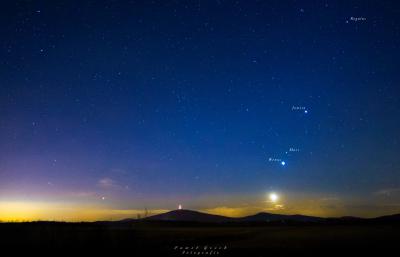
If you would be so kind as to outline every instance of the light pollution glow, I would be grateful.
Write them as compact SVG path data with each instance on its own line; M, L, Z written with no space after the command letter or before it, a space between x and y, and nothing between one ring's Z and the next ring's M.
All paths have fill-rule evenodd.
M233 217L240 217L254 214L260 212L267 212L285 214L299 214L326 217L352 215L356 216L371 217L397 212L399 206L389 202L385 202L381 195L375 195L375 204L368 203L368 204L356 199L343 199L336 197L327 197L306 195L302 195L297 193L295 197L290 198L286 195L277 195L271 200L271 194L265 194L264 199L244 195L230 196L222 195L211 198L207 196L192 201L186 200L180 204L187 209L197 210L203 212ZM126 203L119 206L111 203L108 204L103 202L91 204L87 202L70 202L61 200L55 201L16 200L10 201L0 200L0 221L34 221L39 220L62 221L85 221L108 220L118 220L128 218L137 218L139 214L142 218L145 213L145 208L136 208L126 209L122 206L135 206ZM176 209L177 204L168 203L164 205L154 202L147 208L147 214L152 215L161 213ZM164 208L153 208L160 206Z

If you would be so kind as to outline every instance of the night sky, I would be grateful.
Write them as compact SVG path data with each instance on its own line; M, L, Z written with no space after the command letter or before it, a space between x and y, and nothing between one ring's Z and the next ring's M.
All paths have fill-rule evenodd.
M116 219L141 215L147 210L150 214L176 209L180 203L184 208L232 216L266 212L331 216L351 215L374 216L400 212L400 2L390 1L204 1L2 1L0 13L0 220L30 220L34 219L75 220ZM274 192L278 199L269 197Z

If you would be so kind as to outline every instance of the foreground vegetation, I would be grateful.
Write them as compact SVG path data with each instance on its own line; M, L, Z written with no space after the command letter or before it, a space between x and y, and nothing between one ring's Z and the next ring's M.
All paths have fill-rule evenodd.
M158 254L165 256L179 256L192 254L201 251L198 255L205 255L204 247L213 247L214 255L229 256L240 256L245 255L270 256L264 253L286 253L301 252L324 253L341 252L350 250L387 252L396 248L400 235L400 226L396 224L274 224L247 223L239 224L206 224L182 222L107 222L85 223L36 222L26 223L0 223L0 243L3 249L10 248L37 251L61 251L122 252L127 250L136 256L142 256Z

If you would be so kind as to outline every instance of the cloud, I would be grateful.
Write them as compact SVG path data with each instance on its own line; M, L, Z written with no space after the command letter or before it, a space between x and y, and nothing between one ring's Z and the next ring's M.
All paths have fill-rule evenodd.
M110 178L106 178L108 177L104 178L100 178L102 179L98 180L97 185L103 189L113 189L118 188L120 187L116 181Z
M381 196L389 196L396 195L400 194L400 188L385 188L387 189L382 189L375 192L374 191L374 195Z
M235 207L223 206L219 206L211 208L206 208L200 209L200 211L205 212L211 214L221 215L231 217L243 217L248 215L252 215L261 212L274 212L283 211L286 207L282 204L274 204L268 207L262 206L241 206Z
M242 217L251 214L253 210L249 210L248 208L244 207L232 207L222 206L218 206L218 207L202 209L200 209L200 211L211 214L220 215L231 217Z
M112 190L127 191L131 190L130 186L125 184L122 184L118 182L114 179L112 179L108 177L106 177L99 179L97 182L97 186L105 190Z
M321 201L325 202L329 201L327 202L334 201L339 201L341 200L337 197L324 197L320 199Z

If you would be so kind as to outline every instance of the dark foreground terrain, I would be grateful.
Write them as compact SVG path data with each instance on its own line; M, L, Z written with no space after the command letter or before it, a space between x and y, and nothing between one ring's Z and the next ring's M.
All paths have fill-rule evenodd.
M394 250L398 250L400 246L400 226L397 222L392 224L390 222L364 223L353 224L349 222L327 224L253 223L229 223L213 224L189 222L153 221L131 221L127 222L66 223L46 222L18 223L0 223L0 245L2 250L23 251L47 253L57 256L61 253L70 253L74 256L86 253L108 253L112 256L272 256L287 255L291 256L300 252L305 253L309 256L324 256L332 254L339 256L350 251L376 253L377 256L384 256Z

